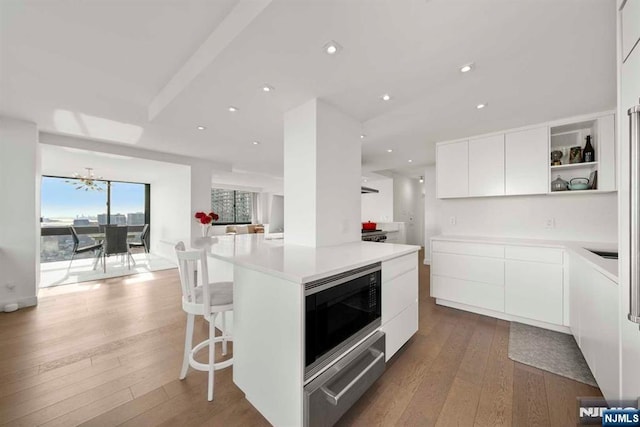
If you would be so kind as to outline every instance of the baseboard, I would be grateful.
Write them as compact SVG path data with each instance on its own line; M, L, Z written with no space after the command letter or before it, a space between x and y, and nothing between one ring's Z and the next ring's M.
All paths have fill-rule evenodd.
M525 318L491 310L442 299L436 298L436 304L449 307L471 312L487 316L509 321L517 322L567 334L572 334L570 328L566 326L553 324L549 323Z
M0 301L0 312L2 312L3 307L8 304L14 303L18 303L19 308L24 308L32 306L36 306L38 301L37 296L30 296L32 297L28 297L20 298L16 300L8 300Z

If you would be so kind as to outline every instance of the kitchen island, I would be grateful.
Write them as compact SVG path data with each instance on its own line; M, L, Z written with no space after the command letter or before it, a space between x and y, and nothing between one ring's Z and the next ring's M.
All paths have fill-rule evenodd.
M194 239L192 247L205 249L210 261L210 277L214 280L228 279L231 270L234 282L233 341L233 379L249 400L274 426L298 426L304 424L303 395L304 386L310 379L305 380L305 284L381 262L382 292L382 313L380 330L386 334L385 361L390 358L418 329L418 246L365 242L356 242L328 247L315 248L285 244L281 239L271 240L260 234L248 234Z

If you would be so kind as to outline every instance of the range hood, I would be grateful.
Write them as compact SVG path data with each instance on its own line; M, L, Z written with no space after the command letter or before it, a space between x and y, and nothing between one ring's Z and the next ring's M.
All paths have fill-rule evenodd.
M379 193L379 190L375 189L369 187L361 186L361 194L374 193Z

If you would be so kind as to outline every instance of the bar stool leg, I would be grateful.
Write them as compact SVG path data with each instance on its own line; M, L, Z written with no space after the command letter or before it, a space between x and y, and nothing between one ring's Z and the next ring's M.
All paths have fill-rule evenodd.
M213 401L214 383L215 361L215 321L218 313L213 313L209 320L209 370L208 383L208 401Z
M226 337L227 335L226 322L227 312L224 312L220 315L222 315L222 337L223 335L222 344L222 355L225 356L227 355L227 341Z
M192 343L194 327L194 322L195 318L194 314L187 314L187 324L185 336L185 344L184 349L183 362L181 371L179 379L182 380L185 378L189 367L189 358L192 347Z

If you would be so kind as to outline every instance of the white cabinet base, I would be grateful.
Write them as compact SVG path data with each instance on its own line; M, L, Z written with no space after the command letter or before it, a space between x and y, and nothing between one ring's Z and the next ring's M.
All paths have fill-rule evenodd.
M385 361L387 361L418 331L418 303L417 302L404 309L402 312L382 326L381 330L385 332L386 336Z
M442 299L436 298L436 304L470 312L500 319L510 321L517 322L563 333L571 334L571 330L567 327L534 320L507 314L505 313L469 305L446 300Z

